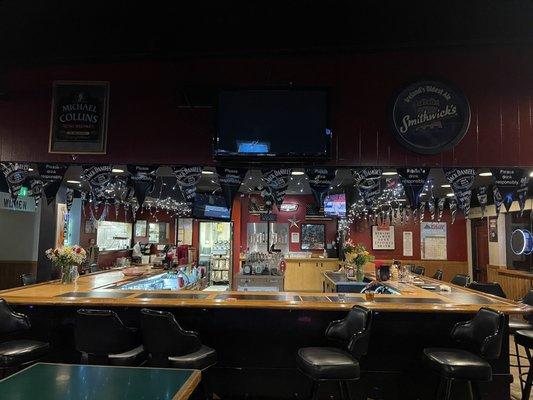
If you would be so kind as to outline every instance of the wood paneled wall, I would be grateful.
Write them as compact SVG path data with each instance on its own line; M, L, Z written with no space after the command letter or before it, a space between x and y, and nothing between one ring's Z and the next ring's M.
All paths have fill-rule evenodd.
M496 282L500 284L509 299L518 300L525 296L529 290L533 288L533 274L527 273L522 271L506 269L508 268L501 266L487 265L487 277L489 282Z
M37 270L37 261L0 261L0 289L6 289L21 286L20 276L26 273L30 273L35 275Z
M413 260L395 259L403 264L401 265L410 265L423 266L425 269L425 276L431 277L438 269L443 269L443 281L450 281L457 274L468 274L468 261L457 261L435 260ZM387 264L391 264L393 260L382 260Z

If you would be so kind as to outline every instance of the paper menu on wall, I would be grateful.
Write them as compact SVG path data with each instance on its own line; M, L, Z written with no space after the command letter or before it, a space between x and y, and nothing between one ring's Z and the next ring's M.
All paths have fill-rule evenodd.
M447 260L447 227L445 222L421 222L421 258L428 260Z
M409 257L413 256L413 232L409 231L404 231L403 234L403 256L405 256Z

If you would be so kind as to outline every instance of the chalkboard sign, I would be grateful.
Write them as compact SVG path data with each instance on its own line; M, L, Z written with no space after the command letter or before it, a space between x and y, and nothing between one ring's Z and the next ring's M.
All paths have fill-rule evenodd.
M109 82L101 82L55 81L53 87L52 110L49 149L49 153L86 154L106 154Z
M389 114L389 121L392 133L403 146L417 153L424 154L438 154L455 146L464 136L468 129L470 121L470 107L465 95L458 89L447 83L437 80L420 80L409 84L400 89L393 99Z

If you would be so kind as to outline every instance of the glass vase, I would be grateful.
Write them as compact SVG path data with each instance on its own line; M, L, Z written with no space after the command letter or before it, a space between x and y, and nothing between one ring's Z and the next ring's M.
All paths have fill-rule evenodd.
M67 266L61 267L61 284L68 284L75 283L77 280L79 276L78 270L78 266L76 265L69 265L71 266Z
M355 268L355 277L358 282L363 282L364 278L364 272L363 265L356 264L354 270Z

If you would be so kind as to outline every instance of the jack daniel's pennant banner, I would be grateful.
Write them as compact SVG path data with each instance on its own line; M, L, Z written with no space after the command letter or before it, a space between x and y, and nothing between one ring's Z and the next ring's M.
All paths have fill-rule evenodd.
M231 210L233 204L233 200L235 196L239 190L242 183L246 175L247 170L240 168L229 168L217 167L216 169L218 176L219 183L228 209Z
M471 190L476 174L476 170L473 168L443 168L445 176L453 191L454 192L458 207L461 209L465 218L469 216L471 198L472 190Z
M421 200L419 207L419 218L421 223L424 220L425 216L425 214L426 202L422 201Z
M441 198L437 200L438 215L438 219L439 223L441 221L444 209L445 208L446 198Z
M39 178L31 178L29 182L30 190L30 194L34 199L36 208L39 204L42 196L43 190L43 181Z
M371 208L379 195L381 190L381 182L382 168L366 168L364 169L356 170L352 170L352 174L354 179L354 183L364 201L366 207Z
M89 183L93 197L96 201L100 201L105 198L105 191L110 183L112 175L112 165L107 165L89 166L87 165L83 167L83 176L85 180Z
M273 200L279 210L285 196L288 186L289 180L293 169L266 169L262 171L264 182L270 190Z
M17 199L20 190L27 176L29 168L29 164L23 163L12 162L10 163L1 163L0 166L7 182L9 192L13 201Z
M486 186L482 186L477 189L477 198L480 206L481 212L481 218L484 218L484 213L485 215L486 208L488 201L488 189Z
M519 189L517 191L520 214L522 216L527 198L529 181L529 175L526 174L526 175L521 178L520 183Z
M457 208L457 202L454 198L449 201L449 205L451 213L451 221L452 225L455 221Z
M71 210L74 198L74 190L70 188L67 188L65 194L66 198L66 202L67 212L71 213L70 212L70 210Z
M178 184L183 195L185 202L189 203L193 202L196 196L196 192L197 186L201 178L202 172L202 167L196 166L173 166L172 168Z
M139 205L142 206L148 193L152 192L154 187L156 177L156 173L160 165L128 165L127 167L128 171L131 175L131 183L132 181L135 196Z
M317 208L320 209L323 205L325 198L329 191L332 183L335 177L336 171L334 168L306 168L305 171L309 179L309 184L311 188Z
M38 164L38 170L40 178L43 183L43 191L49 205L53 202L60 187L65 174L68 168L68 164L50 164L47 163L43 164Z
M425 186L430 169L428 168L399 168L397 170L406 195L409 200L411 208L414 212L419 206L420 200L420 194Z
M437 200L436 198L432 197L428 202L428 206L430 213L431 220L433 221L435 220L435 216L436 206L435 204Z
M502 198L501 194L498 189L497 186L493 186L493 194L494 202L496 213L496 217L498 217L500 212L501 206L503 202L503 198Z
M521 180L524 176L524 172L522 169L512 168L493 168L491 170L493 178L494 183L498 190L503 200L502 200L506 210L508 212L514 199L516 193L520 186Z

